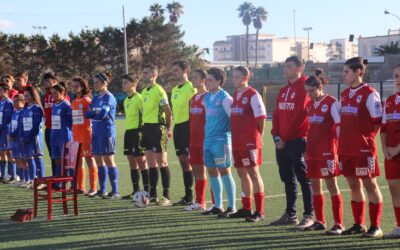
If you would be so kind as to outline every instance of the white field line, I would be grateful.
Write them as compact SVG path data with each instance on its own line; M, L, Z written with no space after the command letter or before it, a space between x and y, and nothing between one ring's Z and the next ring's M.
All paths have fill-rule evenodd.
M102 211L91 212L87 212L79 213L79 216L86 215L91 215L108 214L113 213L128 212L142 209L140 208L135 207L132 203L132 208L118 209L114 209ZM265 199L274 198L280 198L285 197L284 193L280 194L270 195L265 195L264 197ZM70 215L55 215L51 218L54 220L60 220L65 217L69 217L73 214L68 214ZM5 225L15 224L19 222L8 221L4 221L6 222L0 222L0 226ZM38 217L33 220L35 221L46 221L47 217L45 216L41 216L43 217ZM155 206L149 206L145 209L152 209L159 208L161 207ZM341 192L350 192L350 189L342 189ZM388 189L388 186L381 186L380 189ZM206 201L207 204L211 204L211 201ZM330 193L327 190L322 193ZM241 199L241 198L237 198L236 201L242 200ZM301 192L297 195L302 196ZM225 202L228 200L222 200Z

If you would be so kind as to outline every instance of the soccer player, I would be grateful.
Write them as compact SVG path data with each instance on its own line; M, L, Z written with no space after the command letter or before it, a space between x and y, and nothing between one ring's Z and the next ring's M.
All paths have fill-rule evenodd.
M258 222L264 218L264 186L263 181L259 172L259 168L262 162L262 138L264 130L266 115L266 110L261 96L256 90L248 85L251 74L250 70L242 66L234 68L233 75L233 82L235 89L231 111L231 122L232 144L234 164L240 178L243 193L242 198L242 208L235 213L229 215L229 218L245 218L249 222ZM254 188L254 198L256 210L252 214L252 197Z
M397 64L394 68L394 83L397 93L388 97L386 101L384 110L383 111L381 133L381 139L382 147L385 158L385 170L386 178L388 182L392 198L392 202L397 224L390 234L385 234L383 238L400 238L400 153L400 114L400 64Z
M124 108L126 116L125 123L126 129L124 137L124 155L126 155L130 166L130 172L133 189L133 193L122 197L124 199L132 199L134 194L140 190L139 185L140 173L142 177L143 187L144 191L149 192L149 171L143 149L140 146L140 142L142 137L143 115L143 98L136 90L139 80L136 75L122 75L122 89L127 95L124 101Z
M6 84L0 84L0 158L0 163L1 175L0 179L4 182L11 183L15 182L16 178L16 168L14 160L12 159L11 150L11 145L9 140L9 136L11 121L12 114L14 109L12 100L8 96L10 92L10 87ZM6 171L10 177L10 179L6 179Z
M178 60L173 63L173 75L178 84L172 89L171 98L172 109L174 121L173 137L176 154L178 157L183 173L183 177L185 189L185 194L182 199L174 204L175 205L187 206L193 204L192 186L194 181L192 168L190 164L188 154L189 154L190 128L189 120L190 100L196 92L188 78L190 67L188 61Z
M20 72L15 75L15 90L16 90L18 94L23 94L24 91L27 86L31 86L32 85L28 83L29 78L28 77L28 73L25 71L21 72Z
M310 101L303 86L307 77L302 76L304 69L304 64L302 60L296 56L291 56L286 59L284 67L284 73L285 77L288 81L287 85L280 89L273 114L272 129L271 133L276 145L276 157L279 169L280 177L285 186L286 200L286 209L281 218L271 223L271 225L295 225L300 229L310 226L314 223L311 186L310 180L306 176L306 166L305 159L306 139L305 139L308 128L308 121L305 106ZM304 212L302 221L298 223L296 212L297 188L297 180L300 184L303 196Z
M376 178L380 173L377 156L377 151L375 141L375 137L381 125L382 109L380 97L376 90L364 83L362 79L366 69L367 62L359 57L354 57L345 62L343 70L343 81L350 86L341 93L341 121L339 141L339 164L351 190L351 204L354 221L354 225L341 233L344 235L363 234L364 237L370 237L374 238L383 236L380 227L380 221L382 214L382 196ZM365 212L365 199L363 187L366 189L369 201L369 211L371 226L367 232L364 220Z
M99 196L105 199L115 199L120 197L118 189L118 169L115 162L115 139L116 135L115 124L115 116L117 103L115 98L107 88L111 80L111 74L107 72L100 72L95 75L94 79L94 89L97 93L89 107L85 113L86 118L92 119L92 127L93 131L92 136L92 152L98 167L98 173L100 188ZM106 192L107 184L107 177L109 177L112 189L110 193ZM92 194L91 198L96 197Z
M63 147L65 143L71 141L72 137L72 109L70 103L66 101L64 97L66 92L66 88L61 84L57 84L52 86L50 90L54 103L52 109L51 134L50 138L51 138L50 146L51 144L52 159L54 159L56 164L54 176L61 176L61 164ZM69 171L67 175L73 175L73 171Z
M207 92L206 87L206 83L207 71L200 69L193 71L192 78L193 86L196 88L197 92L192 98L190 102L190 133L189 156L189 160L192 167L195 178L195 184L196 202L185 208L186 211L202 210L206 210L205 196L207 185L207 179L206 170L204 165L203 154L204 131L205 121L205 108L203 102L204 97Z
M42 108L39 95L36 89L31 86L27 86L24 92L25 107L22 111L20 121L18 126L22 126L21 132L20 141L23 145L23 156L28 166L29 173L27 177L26 176L27 184L25 187L29 188L33 186L33 181L37 172L36 171L36 167L43 168L41 172L44 174L44 164L42 158L43 154L42 131L42 122L44 114L43 108Z
M46 91L43 102L44 106L45 124L45 142L48 149L51 160L52 174L54 177L55 173L55 160L51 157L52 155L50 142L51 128L51 122L52 108L54 104L54 101L50 92L51 87L58 83L58 76L54 73L48 72L43 75L44 89L45 87Z
M205 119L204 139L203 152L205 165L210 176L210 181L215 202L214 206L211 210L203 212L203 215L217 215L222 217L227 217L231 214L236 212L236 186L230 170L231 162L231 136L230 121L232 98L222 87L226 78L224 71L218 68L210 68L207 72L207 80L206 84L209 91L204 97L203 101L206 113ZM228 207L224 212L222 201L222 181L226 190L228 202Z
M98 171L96 163L92 155L91 143L92 139L92 129L90 119L83 117L91 102L89 85L87 81L79 77L75 77L72 81L71 88L75 98L71 104L72 110L72 122L73 120L72 131L73 141L81 143L81 157L80 166L77 167L78 173L77 187L80 192L92 196L97 193ZM85 182L85 168L83 158L85 159L88 166L90 190L86 193Z
M168 98L163 88L155 82L158 76L158 67L151 65L145 65L143 71L143 79L146 85L142 92L143 102L143 122L141 146L144 148L146 157L150 172L150 192L151 202L161 206L167 206L171 205L169 193L170 183L170 172L168 167L167 152L166 153L168 139L171 135L170 129L172 112L168 103ZM159 201L157 195L157 185L159 177L158 167L160 171L163 189L163 195Z
M26 173L28 173L26 163L22 156L23 152L23 145L20 139L22 126L19 126L20 115L21 115L25 104L24 99L24 94L18 94L14 96L13 104L14 102L14 111L12 114L10 130L10 134L11 146L12 157L16 162L16 174L20 177L20 181L14 184L18 186L24 185L26 181L28 176L24 176L24 172L26 168Z
M336 176L340 175L338 166L337 141L340 130L340 104L336 99L329 95L324 93L323 88L328 82L321 69L317 69L315 75L309 77L304 84L308 95L311 99L306 108L309 122L306 150L307 177L311 179L313 194L313 202L316 218L315 222L310 226L303 229L307 231L320 230L325 230L326 226L324 207L325 199L322 188L322 179L324 179L328 190L331 196L332 206L332 211L334 219L334 226L326 233L330 235L340 235L344 229L343 222L343 203L341 194L337 184Z

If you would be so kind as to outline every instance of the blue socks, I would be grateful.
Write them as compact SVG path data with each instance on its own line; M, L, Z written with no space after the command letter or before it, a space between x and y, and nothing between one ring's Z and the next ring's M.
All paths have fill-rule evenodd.
M32 158L28 158L27 160L26 158L26 161L28 165L29 172L29 176L30 180L34 180L36 176L36 165L33 159Z
M23 180L26 182L31 181L30 177L29 176L29 169L27 168L25 169L23 169Z
M108 172L111 185L112 189L112 193L118 193L118 178L119 172L118 174L118 169L115 165L115 167L108 167Z
M23 169L19 167L16 169L16 173L18 177L19 176L21 181L24 180L23 173Z
M227 175L222 176L222 180L224 184L224 186L226 190L228 202L228 207L231 207L234 211L236 208L236 187L235 182L231 174L227 174ZM215 197L214 198L215 200Z
M40 177L44 177L45 175L45 168L43 160L41 157L39 157L34 159L36 165L37 171L37 176Z
M210 176L210 182L214 198L215 203L215 207L220 208L222 208L222 184L221 177L219 176L216 177Z
M2 178L5 178L6 172L6 162L4 161L0 161L0 173Z
M98 175L99 179L100 191L102 193L106 193L107 183L108 170L106 166L99 166L98 169Z
M16 165L14 161L9 161L8 164L8 172L10 176L11 174L11 178L15 178L16 176Z

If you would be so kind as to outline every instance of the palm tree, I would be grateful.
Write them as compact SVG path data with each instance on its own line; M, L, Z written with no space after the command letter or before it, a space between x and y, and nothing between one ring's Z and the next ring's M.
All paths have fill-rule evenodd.
M267 19L268 12L263 8L265 7L258 7L253 11L252 16L254 17L253 22L254 27L256 30L255 55L255 68L257 68L258 50L258 43L259 31L262 27L262 22L265 22Z
M252 4L253 3L245 2L241 4L237 10L239 11L239 17L243 19L242 20L243 23L246 27L246 62L248 66L249 64L248 53L248 49L249 31L249 25L251 24L252 18L252 14L254 7Z
M183 6L181 3L173 1L175 2L170 3L172 4L167 4L166 8L170 14L170 22L173 22L171 23L175 24L177 23L180 16L180 15L184 13L183 10Z
M400 46L399 41L393 41L388 44L382 45L375 49L375 54L382 56L386 54L400 54Z
M163 17L164 11L165 11L163 7L160 4L156 3L152 5L151 4L149 11L150 9L151 14L151 18L155 19L159 19L157 18Z

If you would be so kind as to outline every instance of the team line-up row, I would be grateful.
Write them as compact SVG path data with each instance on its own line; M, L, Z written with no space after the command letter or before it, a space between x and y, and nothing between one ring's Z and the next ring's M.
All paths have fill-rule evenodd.
M157 83L158 69L152 65L144 65L142 80L145 86L140 92L137 88L140 78L136 75L122 75L122 89L128 96L124 101L126 129L124 139L124 152L130 164L133 193L122 198L135 200L135 204L142 207L151 202L161 206L180 205L187 211L202 210L204 215L216 215L220 218L243 218L250 222L258 222L264 218L264 185L259 170L262 160L262 141L266 116L265 107L260 94L248 85L251 75L249 68L239 66L234 69L232 79L235 89L233 98L222 88L226 77L222 69L195 70L189 79L190 68L188 62L179 60L173 63L172 72L177 84L172 90L170 103L163 88ZM301 230L326 230L324 210L325 199L322 190L323 178L331 195L334 226L325 233L332 235L344 235L361 234L365 237L381 237L380 220L383 212L382 197L376 179L380 174L375 137L381 128L382 147L385 157L385 171L391 192L397 224L393 231L385 236L389 238L400 238L400 128L399 124L400 98L396 93L388 98L383 109L379 94L362 80L367 62L361 58L351 58L343 66L343 81L350 86L342 92L339 101L323 92L323 88L328 82L323 71L318 69L314 75L309 77L303 76L304 63L296 56L287 58L284 69L284 74L289 83L279 91L273 116L271 133L276 146L276 155L281 179L285 186L286 198L286 208L282 216L270 225L294 225ZM61 156L63 143L73 140L82 143L82 156L88 165L90 189L86 192L85 185L85 167L78 166L78 189L90 197L119 198L118 183L119 172L114 160L116 131L114 122L117 101L107 88L112 76L106 72L100 72L93 79L94 89L98 94L91 100L88 82L79 77L73 78L70 86L75 98L70 104L65 84L58 83L58 77L52 73L46 73L43 78L47 91L42 101L35 88L29 85L25 74L18 74L15 79L9 75L1 77L0 94L0 167L2 180L17 186L31 187L34 178L44 176L42 130L43 120L45 127L45 140L52 159L52 175L61 176ZM172 204L169 197L170 175L166 151L168 138L172 136L183 174L184 196L180 201ZM346 230L343 221L343 201L335 178L341 174L345 176L351 190L351 203L354 225ZM234 165L240 178L242 193L242 208L236 209L236 185L231 173L231 165ZM296 213L297 181L303 193L304 210L303 219L299 222ZM207 210L204 203L208 178L212 192L213 206ZM367 191L371 226L367 231L365 224L365 209L366 203L363 188ZM395 66L394 73L396 88L400 89L400 66ZM223 186L228 200L227 209L223 208L222 200ZM161 199L157 194L157 186L160 176L163 189ZM113 190L107 194L107 178ZM140 176L143 183L143 192L139 187ZM193 201L193 184L195 188L195 201ZM253 213L252 196L256 207ZM174 117L173 131L169 131ZM16 89L12 88L15 80Z

